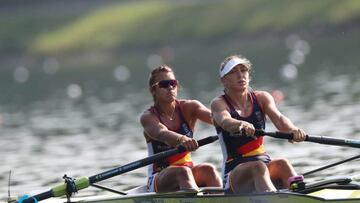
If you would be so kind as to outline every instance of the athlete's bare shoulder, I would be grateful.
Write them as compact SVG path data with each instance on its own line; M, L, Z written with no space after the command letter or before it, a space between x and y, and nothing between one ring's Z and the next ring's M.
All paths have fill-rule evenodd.
M147 121L150 121L158 118L157 117L150 109L148 109L144 111L140 116L140 122L143 123Z
M178 100L179 104L183 106L187 106L187 107L189 106L194 107L202 105L203 104L199 101L194 99L185 99L181 100Z
M255 94L258 99L263 100L268 100L272 98L271 94L270 93L266 91L257 90L253 92L255 93Z

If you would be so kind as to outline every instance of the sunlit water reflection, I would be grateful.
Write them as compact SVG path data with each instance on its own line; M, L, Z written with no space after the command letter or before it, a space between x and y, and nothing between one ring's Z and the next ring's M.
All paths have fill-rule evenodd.
M1 143L0 152L1 156L0 175L0 199L6 199L8 190L7 188L9 172L11 169L11 192L12 196L42 192L57 183L63 182L61 177L65 174L73 177L90 176L115 167L146 157L146 148L138 118L139 114L152 102L146 90L129 92L119 101L105 102L91 96L80 104L73 100L65 99L51 99L33 104L24 111L7 110L6 106L0 109L0 133ZM285 96L285 100L278 105L282 112L290 118L294 123L303 128L310 134L347 138L360 139L360 108L358 104L360 97L360 82L357 75L349 75L331 76L325 73L318 73L315 80L310 77L309 82L292 84L281 89ZM291 144L286 141L272 138L265 138L267 151L274 157L286 157L292 162L299 173L303 173L326 164L334 162L359 154L357 149L308 143ZM103 185L122 190L146 183L146 167L103 181ZM203 147L192 155L195 162L211 162L220 168L222 157L219 144L216 143ZM331 169L319 172L307 178L310 181L332 176L347 176L357 174L357 160ZM196 136L200 138L215 134L213 127L201 124L196 127ZM198 92L202 100L207 106L212 98L221 93L220 88L209 92ZM81 191L81 195L102 193L104 192L91 188ZM189 94L185 87L180 96L185 97ZM269 122L268 131L275 130ZM271 91L272 87L261 88Z

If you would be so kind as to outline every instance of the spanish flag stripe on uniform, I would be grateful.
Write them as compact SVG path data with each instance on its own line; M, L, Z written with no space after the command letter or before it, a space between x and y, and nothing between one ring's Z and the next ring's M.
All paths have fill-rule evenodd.
M192 163L192 161L191 157L190 152L186 151L187 152L183 152L170 157L166 159L166 162L170 164L168 165L186 165L188 163Z

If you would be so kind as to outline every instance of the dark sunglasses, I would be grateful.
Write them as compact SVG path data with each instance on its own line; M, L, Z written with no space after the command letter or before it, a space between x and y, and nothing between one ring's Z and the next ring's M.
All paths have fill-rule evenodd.
M174 88L175 87L178 85L178 81L176 80L162 80L158 82L151 86L153 87L157 85L160 88L167 88L171 86Z

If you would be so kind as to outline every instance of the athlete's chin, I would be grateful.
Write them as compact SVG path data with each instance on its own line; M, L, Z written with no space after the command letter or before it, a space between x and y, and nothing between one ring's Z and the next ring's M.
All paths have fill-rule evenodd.
M168 102L172 102L176 100L176 96L170 96L172 97L168 97L167 100Z
M233 89L236 91L246 91L248 87L246 86L240 85L242 86L238 85L240 86L235 86Z

